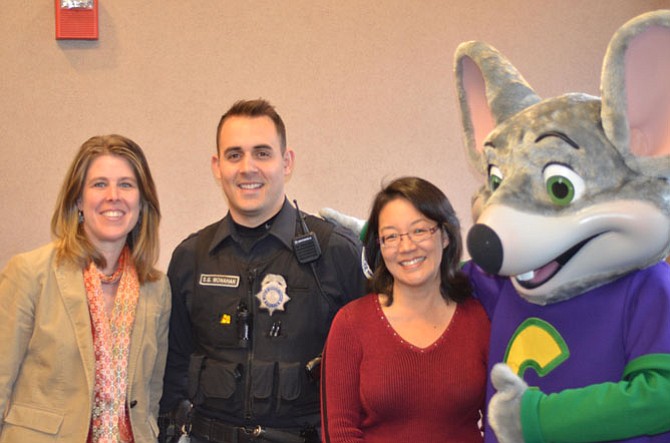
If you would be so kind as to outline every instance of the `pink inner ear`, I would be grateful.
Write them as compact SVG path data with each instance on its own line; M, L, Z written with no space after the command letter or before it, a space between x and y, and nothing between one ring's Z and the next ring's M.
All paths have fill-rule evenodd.
M627 95L627 112L630 128L630 150L634 155L646 157L657 157L670 155L670 28L652 27L643 33L637 36L631 41L625 56L625 88Z
M476 151L480 153L483 151L483 142L486 137L495 127L495 123L486 96L486 85L482 73L477 65L468 57L464 57L462 61L463 85L472 121L473 127Z

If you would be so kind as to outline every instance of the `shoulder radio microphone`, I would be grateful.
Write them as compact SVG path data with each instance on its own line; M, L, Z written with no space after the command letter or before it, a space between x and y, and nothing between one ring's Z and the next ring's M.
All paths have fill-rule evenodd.
M321 254L321 249L316 234L308 228L303 215L300 211L296 200L293 201L295 205L299 224L300 224L303 234L296 236L293 240L293 245L295 254L299 263L304 264L311 263L317 260Z

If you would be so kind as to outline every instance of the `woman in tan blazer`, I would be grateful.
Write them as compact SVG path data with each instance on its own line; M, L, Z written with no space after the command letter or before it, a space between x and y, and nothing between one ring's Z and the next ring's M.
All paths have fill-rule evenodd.
M156 421L164 371L170 306L169 285L165 276L154 268L158 255L158 228L160 212L154 183L142 149L126 137L112 135L91 138L83 144L73 162L63 184L52 220L53 243L12 258L0 278L0 442L92 442L156 443L158 431Z

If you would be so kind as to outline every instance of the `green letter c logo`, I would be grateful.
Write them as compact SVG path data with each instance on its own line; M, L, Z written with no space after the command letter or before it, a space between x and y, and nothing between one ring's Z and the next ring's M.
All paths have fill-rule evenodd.
M517 329L510 340L505 354L504 361L519 377L523 377L525 370L530 367L534 368L539 376L544 376L568 358L570 354L569 350L565 342L556 329L548 323L538 318L527 318Z

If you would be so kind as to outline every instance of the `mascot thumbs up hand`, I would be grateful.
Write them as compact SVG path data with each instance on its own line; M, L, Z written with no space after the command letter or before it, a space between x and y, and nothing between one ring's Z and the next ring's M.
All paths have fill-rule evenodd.
M514 443L523 441L521 428L520 413L520 404L523 394L529 386L519 377L506 364L497 363L491 371L491 382L496 391L489 403L489 408L494 413L489 415L489 419L490 423L501 443Z
M546 100L539 97L508 60L494 48L480 41L460 44L455 57L456 79L467 150L474 166L487 180L473 199L475 222L466 239L472 261L464 267L492 322L489 366L498 363L491 373L486 441L515 442L590 442L620 440L635 442L669 442L670 434L670 267L663 260L670 252L670 11L656 11L633 19L619 29L610 42L602 69L601 98L575 92Z

